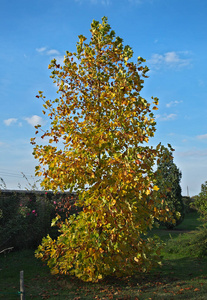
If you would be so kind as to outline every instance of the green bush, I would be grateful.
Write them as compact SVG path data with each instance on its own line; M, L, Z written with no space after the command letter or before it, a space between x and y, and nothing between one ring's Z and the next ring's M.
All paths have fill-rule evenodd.
M1 215L0 222L0 249L7 247L14 247L17 249L23 249L27 248L36 247L39 243L44 235L48 233L50 229L50 224L52 219L55 215L55 211L54 204L46 197L41 197L34 193L22 195L21 193L13 193L5 197L1 197L0 202Z
M166 252L173 254L178 254L182 256L195 257L203 257L207 256L207 226L205 225L204 225L197 230L190 233L182 234L177 237L179 238L174 239L170 239L167 243L166 248Z
M207 228L205 224L204 226L200 227L198 231L195 235L194 233L192 240L190 242L190 248L192 252L196 254L196 256L201 257L207 256Z
M207 180L205 183L201 185L201 191L198 196L193 197L194 201L191 206L197 210L199 212L200 216L200 220L204 223L206 223L207 221Z
M192 212L196 212L197 211L195 207L193 206L194 202L194 198L192 198L188 196L183 196L182 198L184 205L185 213L187 214Z
M50 233L51 238L56 238L58 234L58 227L51 227L51 222L54 217L59 214L63 220L71 214L76 214L83 209L81 208L77 208L75 204L76 195L73 196L66 193L53 194L52 192L39 193L34 191L22 193L20 192L8 192L4 193L0 191L0 251L9 247L13 247L16 249L23 249L36 248L40 243L43 237Z

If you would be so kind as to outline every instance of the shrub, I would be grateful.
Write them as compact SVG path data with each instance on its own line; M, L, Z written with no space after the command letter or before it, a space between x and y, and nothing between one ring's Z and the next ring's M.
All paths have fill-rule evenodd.
M202 257L207 256L207 228L206 226L202 226L197 230L193 232L188 233L179 235L177 239L171 239L167 242L166 249L165 247L166 252L173 254L178 254L182 256L198 257Z
M14 247L18 249L36 247L39 243L44 235L51 231L51 227L50 226L52 218L55 216L55 207L53 203L46 197L42 197L37 194L33 193L28 194L16 193L7 194L6 196L1 195L0 204L1 209L0 228L0 249L7 247Z
M184 209L186 214L193 212L196 212L197 210L194 206L193 208L194 200L194 199L190 197L186 196L184 196L183 195L182 200L184 204Z
M78 196L65 193L59 193L55 194L51 192L42 192L42 193L33 191L21 192L0 192L0 251L5 248L9 247L13 247L16 249L35 248L41 241L45 235L49 234L54 238L56 238L58 234L58 227L51 227L51 222L57 213L61 216L63 220L72 214L78 214L83 208L76 208L75 201Z
M191 207L197 209L200 215L200 220L204 223L206 223L207 221L207 180L205 183L201 185L201 191L198 196L194 196L193 198L194 200L192 204L191 203Z

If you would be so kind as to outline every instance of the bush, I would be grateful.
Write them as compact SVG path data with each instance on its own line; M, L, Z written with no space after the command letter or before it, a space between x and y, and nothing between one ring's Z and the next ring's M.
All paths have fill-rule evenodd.
M207 221L207 180L205 183L201 185L201 191L198 196L195 196L193 197L194 201L191 206L197 210L199 212L200 216L200 220L204 223L206 223Z
M51 227L51 222L57 213L61 215L63 219L70 214L77 213L82 209L78 210L74 204L72 203L74 199L66 194L58 194L54 195L52 192L44 193L29 192L25 193L15 192L0 193L0 251L8 247L13 247L17 249L36 248L42 240L43 236L50 234L53 238L57 238L58 231L58 227Z
M166 250L168 253L172 253L177 254L184 256L199 257L203 257L207 256L207 226L205 225L193 232L179 235L177 239L173 239L169 240L166 246Z
M7 247L14 247L18 249L36 247L36 246L45 234L49 232L51 220L55 215L55 211L54 206L51 202L47 197L42 198L34 193L27 194L23 195L15 192L10 195L2 196L0 202L1 211L0 228L0 249Z
M194 234L192 239L190 242L190 248L192 253L195 253L196 256L201 257L207 256L207 228L205 224L204 226L200 227L198 231Z
M185 196L183 197L182 198L184 205L185 213L187 214L192 212L196 212L197 211L195 207L193 207L194 200L195 199L187 196Z

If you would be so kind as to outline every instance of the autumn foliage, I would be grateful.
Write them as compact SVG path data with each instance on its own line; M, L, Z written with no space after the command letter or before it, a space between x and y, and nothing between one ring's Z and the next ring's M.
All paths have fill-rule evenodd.
M49 142L46 146L36 144L35 138L30 139L34 146L34 157L39 160L39 164L36 168L36 175L43 176L42 186L48 190L66 190L75 191L79 194L77 204L84 209L77 216L73 215L62 221L58 215L51 225L59 225L60 234L57 240L53 240L48 236L44 238L36 253L36 257L43 259L47 262L53 274L67 274L74 275L85 281L97 281L107 275L114 275L118 276L147 271L159 261L159 246L156 241L144 236L153 225L155 219L167 220L169 216L165 205L161 206L160 199L155 195L158 189L155 183L156 175L153 168L157 161L162 155L163 147L160 143L156 148L147 145L149 139L153 137L156 130L153 110L157 110L158 98L152 98L152 104L140 96L148 68L142 64L146 61L139 56L136 64L131 61L134 51L128 46L124 46L122 38L116 37L105 16L100 23L94 20L91 25L91 40L87 45L85 36L80 35L77 45L77 53L66 52L63 66L58 64L54 58L48 68L52 70L51 77L57 85L59 98L52 100L45 100L44 92L39 92L39 96L44 102L44 109L43 113L48 115L51 121L50 129L43 133L42 138ZM41 129L38 124L36 134Z

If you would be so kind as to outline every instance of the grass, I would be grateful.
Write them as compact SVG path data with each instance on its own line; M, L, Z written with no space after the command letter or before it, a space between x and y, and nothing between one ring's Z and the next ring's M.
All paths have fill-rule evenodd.
M18 293L19 289L19 272L24 269L24 277L26 293L26 299L49 299L53 300L64 299L72 299L76 300L83 299L89 300L94 299L137 299L141 300L148 299L206 299L207 289L207 257L202 258L193 257L187 252L183 252L177 249L179 245L188 241L194 235L196 227L200 225L197 214L192 213L187 215L183 223L173 231L166 230L165 228L158 229L154 229L153 232L161 237L165 241L166 245L162 252L163 260L163 266L141 277L139 276L128 277L119 279L113 278L107 278L103 281L95 284L82 282L77 279L69 277L51 275L48 268L35 258L33 250L27 250L19 252L12 252L5 255L0 254L0 299L12 300L21 298Z
M194 230L201 225L201 222L199 221L199 217L197 213L198 212L191 212L186 215L184 220L181 224L176 227L176 230Z
M197 212L192 212L188 214L185 217L184 221L174 229L172 230L168 230L165 226L161 226L158 228L154 228L149 234L150 236L157 235L164 241L168 241L170 239L174 237L176 237L180 234L187 232L194 231L202 224L199 219Z

